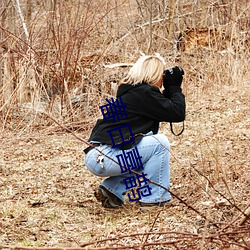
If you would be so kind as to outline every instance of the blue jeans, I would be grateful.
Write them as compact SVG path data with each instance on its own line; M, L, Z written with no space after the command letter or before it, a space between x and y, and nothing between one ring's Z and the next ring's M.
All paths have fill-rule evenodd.
M168 189L170 188L170 169L169 165L170 155L169 151L170 147L167 137L161 134L157 134L155 135L147 135L142 138L140 142L136 145L139 152L144 169L136 169L135 172L146 174L146 178L163 186ZM124 198L123 194L127 191L126 183L122 180L131 176L136 176L136 174L128 172L121 174L121 169L119 165L108 158L104 156L104 163L103 167L97 159L100 154L97 150L93 149L85 155L85 163L89 171L95 175L108 178L104 179L100 185L105 187L112 193L119 197L124 203ZM143 197L141 197L140 202L149 203L153 203L162 202L170 200L170 194L166 190L151 183L147 183L151 189L151 195ZM105 145L102 145L97 148L105 154L117 162L117 155L121 154L123 150ZM132 148L124 151L126 152L134 149Z

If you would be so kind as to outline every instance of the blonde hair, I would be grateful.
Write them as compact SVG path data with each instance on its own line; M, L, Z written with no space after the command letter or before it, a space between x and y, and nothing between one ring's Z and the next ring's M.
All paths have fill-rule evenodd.
M159 81L163 74L165 62L163 58L158 54L154 55L144 55L140 57L129 71L127 75L122 81L122 83L129 83L133 85L135 85L144 82L149 84L153 84Z

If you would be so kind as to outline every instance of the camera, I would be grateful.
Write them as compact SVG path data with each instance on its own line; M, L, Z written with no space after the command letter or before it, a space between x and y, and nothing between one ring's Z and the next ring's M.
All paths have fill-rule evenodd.
M173 71L174 67L171 67L164 70L164 75L166 75L168 73L173 74L174 70Z
M184 75L184 72L182 68L178 66L174 66L176 67L172 67L165 69L163 75L166 76L168 74L173 75L174 73L174 69L178 68L176 69L181 73L179 74Z
M181 67L177 66L173 66L175 67L168 68L164 70L163 75L163 84L166 89L169 85L181 86L179 85L181 85L184 73L184 71Z

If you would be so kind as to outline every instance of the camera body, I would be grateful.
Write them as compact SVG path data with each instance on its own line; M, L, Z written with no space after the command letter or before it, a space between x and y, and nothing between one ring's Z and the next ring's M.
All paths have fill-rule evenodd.
M177 86L181 86L182 81L184 73L184 71L181 67L177 66L173 66L175 67L171 67L164 70L163 75L163 84L165 88L166 88L171 85Z
M170 68L165 69L163 75L167 75L167 73L172 74L174 73L174 67L170 67Z
M166 76L168 74L173 75L174 73L175 70L177 74L178 73L182 75L184 75L184 71L181 67L177 66L173 66L175 67L172 67L165 69L163 75Z

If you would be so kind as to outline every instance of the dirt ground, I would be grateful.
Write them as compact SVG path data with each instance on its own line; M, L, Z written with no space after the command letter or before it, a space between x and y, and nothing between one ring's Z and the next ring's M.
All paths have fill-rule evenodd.
M93 190L102 179L89 173L84 165L82 149L86 146L70 134L62 132L54 133L52 129L47 128L36 131L2 131L0 147L0 248L5 249L9 246L38 247L77 247L81 246L85 249L116 249L120 248L149 249L250 249L250 227L249 220L241 223L244 218L244 211L250 206L249 143L250 134L249 87L245 84L241 86L226 86L216 87L204 94L194 88L186 90L187 102L187 116L184 135L176 137L170 133L169 124L161 124L161 132L167 135L171 143L171 190L175 195L183 200L186 204L174 197L172 205L166 208L160 208L149 211L142 211L138 205L127 200L123 208L116 210L105 209L94 199ZM87 140L90 131L76 133ZM180 124L176 124L175 129L180 129Z

